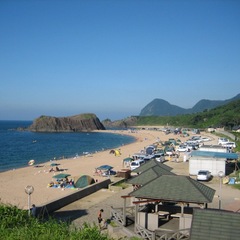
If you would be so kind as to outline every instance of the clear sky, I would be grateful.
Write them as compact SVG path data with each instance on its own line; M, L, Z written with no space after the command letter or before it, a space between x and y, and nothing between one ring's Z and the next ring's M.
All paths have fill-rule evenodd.
M240 0L94 0L0 0L0 120L33 120L41 115L58 116L68 116L84 113L94 113L102 120L108 118L115 120L138 114L146 105L156 98L163 99L174 105L185 108L193 107L200 99L223 100L231 98L240 93Z

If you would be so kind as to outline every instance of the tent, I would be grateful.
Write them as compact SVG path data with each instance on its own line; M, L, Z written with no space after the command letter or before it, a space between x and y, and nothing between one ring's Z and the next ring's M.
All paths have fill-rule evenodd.
M153 154L155 148L153 147L155 146L148 146L146 149L146 154L149 155Z
M115 156L120 156L121 154L120 150L112 150L114 149L110 150L109 154L110 153L111 154L115 154Z
M128 158L123 159L123 165L127 167L131 165L130 164L134 159L130 157L126 157Z
M115 156L120 156L121 154L120 150L115 150Z
M60 179L66 178L72 175L69 174L61 173L60 174L54 175L53 178Z
M76 188L83 188L96 182L95 181L92 177L91 177L88 175L84 175L80 177L79 177L77 181L76 181L74 185L75 185Z
M97 170L105 171L109 171L114 167L107 165L103 165L98 167L97 166Z
M134 160L132 159L134 158L128 157L124 159L123 158L123 162L130 162Z

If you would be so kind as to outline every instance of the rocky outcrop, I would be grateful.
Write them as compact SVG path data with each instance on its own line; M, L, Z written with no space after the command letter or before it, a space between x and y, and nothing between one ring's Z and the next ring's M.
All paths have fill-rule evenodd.
M122 120L111 121L110 119L103 120L102 123L106 128L128 128L132 126L135 126L137 122L137 117L132 116L127 118L126 118Z
M75 116L67 117L60 117L42 116L34 120L33 124L28 128L28 130L36 132L80 132L84 131L101 130L105 130L105 128L95 114L80 114Z

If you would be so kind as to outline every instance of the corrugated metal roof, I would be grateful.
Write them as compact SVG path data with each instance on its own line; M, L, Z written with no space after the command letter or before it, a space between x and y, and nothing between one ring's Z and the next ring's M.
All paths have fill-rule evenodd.
M236 153L231 153L215 152L205 151L195 150L197 151L192 151L191 155L194 156L210 157L214 158L218 158L233 159L238 159L239 157L240 156Z

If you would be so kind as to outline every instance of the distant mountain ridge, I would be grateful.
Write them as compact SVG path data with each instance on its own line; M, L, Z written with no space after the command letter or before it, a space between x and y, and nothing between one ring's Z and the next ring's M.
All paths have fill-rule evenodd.
M198 102L191 108L187 109L174 105L173 105L166 101L162 99L155 99L144 107L141 111L139 115L140 116L172 116L202 112L206 110L213 109L213 108L227 104L230 102L240 99L240 94L239 94L234 97L230 99L224 100L211 100L203 99Z

